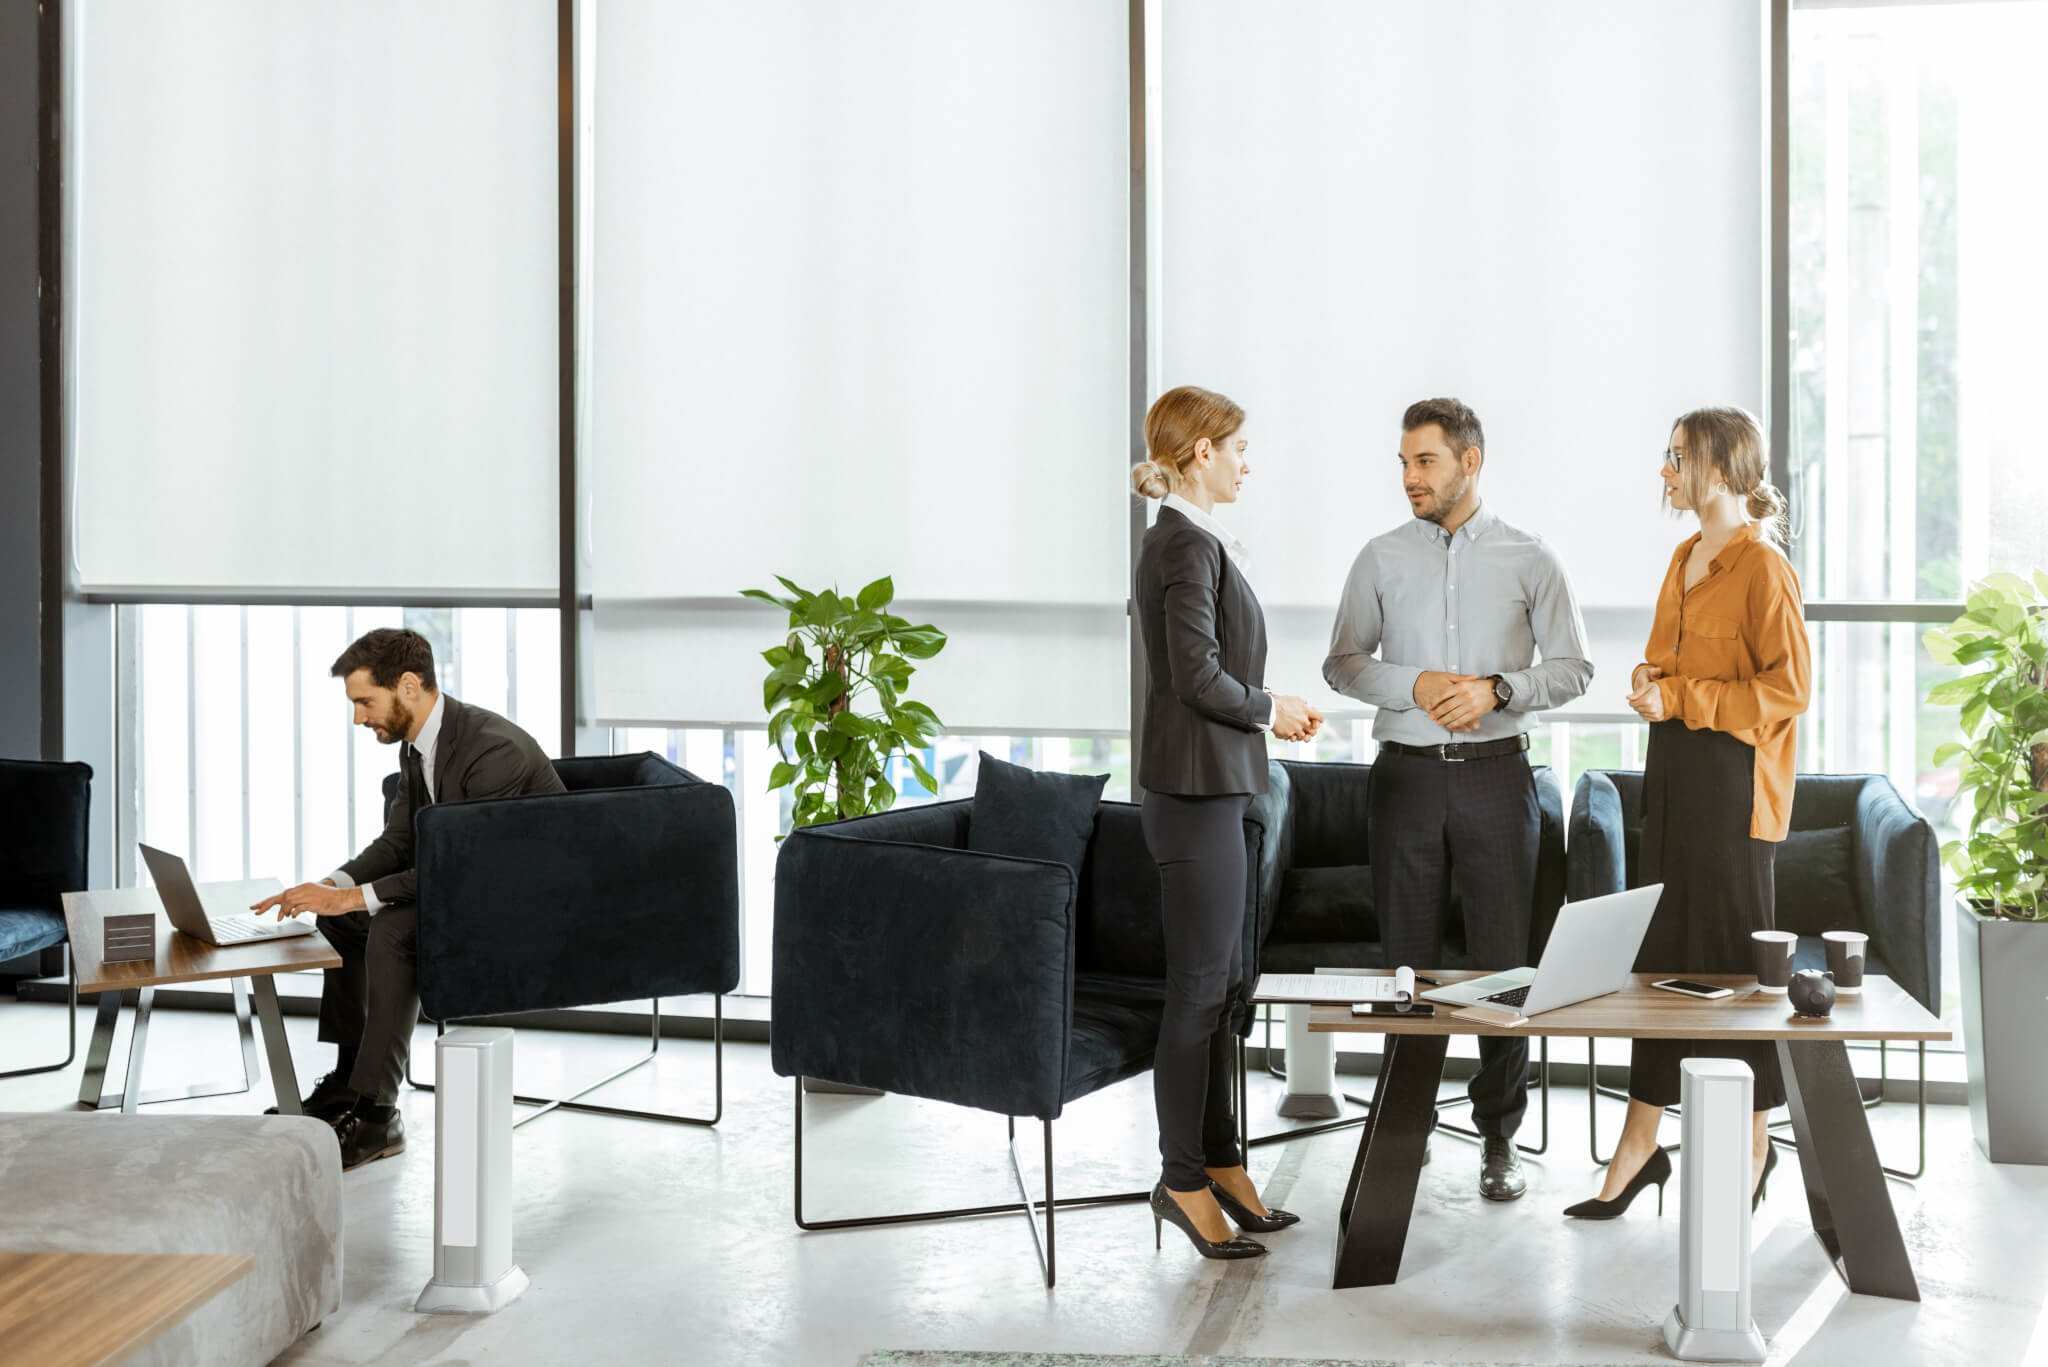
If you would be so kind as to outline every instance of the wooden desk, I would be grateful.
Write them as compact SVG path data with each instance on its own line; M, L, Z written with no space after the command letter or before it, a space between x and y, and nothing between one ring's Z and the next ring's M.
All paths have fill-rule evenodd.
M1689 974L1683 976L1736 990L1732 998L1703 1000L1652 989L1649 984L1670 974L1638 975L1621 991L1536 1016L1509 1029L1456 1019L1443 1004L1430 1018L1355 1017L1348 1007L1315 1007L1310 1031L1385 1034L1387 1039L1372 1105L1339 1214L1333 1286L1390 1285L1397 1276L1450 1035L1606 1038L1689 1038L1776 1042L1814 1231L1853 1292L1918 1301L1917 1287L1846 1050L1847 1040L1946 1041L1951 1033L1889 978L1867 977L1861 996L1840 999L1826 1021L1798 1018L1783 996L1761 994L1750 976ZM1432 971L1427 975L1447 984L1483 975L1477 972Z
M0 1342L7 1345L11 1360L43 1367L93 1367L120 1362L148 1344L246 1274L253 1266L252 1255L175 1255L48 1253L0 1253Z
M98 995L98 1010L78 1099L81 1106L98 1109L116 1106L130 1114L142 1103L248 1091L260 1074L251 1024L251 998L262 1029L280 1114L301 1114L298 1090L272 976L287 970L340 967L340 957L319 933L221 948L174 930L153 887L65 893L63 900L80 995ZM210 979L231 979L243 1059L242 1084L203 1083L144 1094L139 1086L155 987ZM103 920L106 915L148 913L156 916L156 950L154 960L103 964ZM250 905L283 889L276 878L198 885L202 902L216 915L246 912ZM135 1017L123 1091L110 1097L104 1088L120 1008L127 994L134 993Z

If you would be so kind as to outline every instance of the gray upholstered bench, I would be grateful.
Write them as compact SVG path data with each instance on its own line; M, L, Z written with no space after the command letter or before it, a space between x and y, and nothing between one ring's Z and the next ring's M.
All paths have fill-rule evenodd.
M256 1260L250 1273L131 1359L130 1363L257 1367L271 1361L339 1307L342 1275L342 1216L339 1151L330 1127L310 1118L254 1116L144 1116L0 1113L0 1205L6 1212L0 1250L132 1253L248 1253Z

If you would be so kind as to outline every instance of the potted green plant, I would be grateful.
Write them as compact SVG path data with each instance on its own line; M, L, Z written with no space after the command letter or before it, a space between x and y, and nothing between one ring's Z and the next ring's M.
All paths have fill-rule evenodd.
M2039 1045L2048 1033L2048 808L2048 573L2036 570L2031 583L2015 574L1997 573L1972 586L1965 612L1946 628L1927 631L1924 642L1932 658L1943 665L1978 668L1933 687L1928 702L1959 706L1963 740L1938 747L1933 761L1961 760L1956 808L1967 818L1964 837L1943 845L1943 859L1958 881L1957 924L1973 1127L1980 1145L1995 1162L2048 1163L2048 1054Z
M888 611L895 595L891 578L878 578L850 598L830 589L813 592L777 575L785 594L750 588L742 595L775 605L789 613L785 641L762 653L771 668L764 682L764 705L770 714L768 733L781 758L770 773L769 791L794 786L793 825L799 827L888 810L898 795L886 772L890 760L900 753L920 782L935 794L939 788L917 753L941 730L942 722L928 706L903 696L916 667L909 662L937 656L947 642L946 634L930 624L918 625Z

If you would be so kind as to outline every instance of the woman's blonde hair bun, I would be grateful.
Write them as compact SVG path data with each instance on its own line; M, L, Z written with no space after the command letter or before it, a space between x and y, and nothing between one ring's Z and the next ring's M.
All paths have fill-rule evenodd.
M1153 461L1147 460L1132 467L1131 473L1134 490L1140 495L1149 499L1162 499L1171 491L1166 469Z

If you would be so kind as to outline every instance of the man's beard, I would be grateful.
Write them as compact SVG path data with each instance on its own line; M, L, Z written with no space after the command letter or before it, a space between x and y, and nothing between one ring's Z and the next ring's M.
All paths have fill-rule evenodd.
M411 732L415 715L403 704L394 699L391 712L375 724L382 743L391 744L401 740Z
M1461 479L1441 496L1430 491L1433 501L1417 513L1417 517L1440 525L1450 513L1460 505L1469 488L1470 479L1468 475Z

